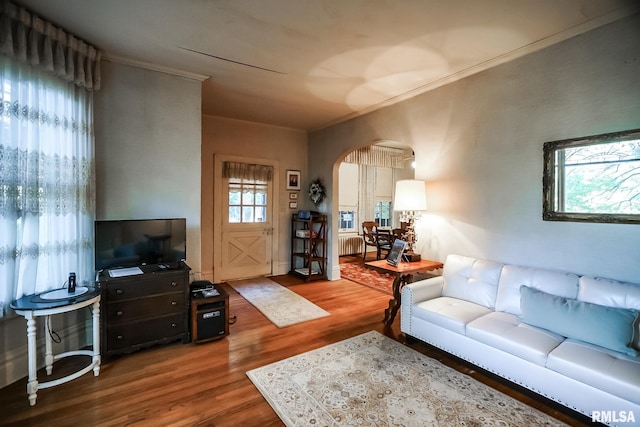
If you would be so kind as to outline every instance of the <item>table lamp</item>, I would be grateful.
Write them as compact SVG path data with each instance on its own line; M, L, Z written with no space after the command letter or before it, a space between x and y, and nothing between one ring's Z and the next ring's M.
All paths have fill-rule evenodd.
M410 262L420 261L421 257L414 252L414 245L417 239L416 238L414 227L414 220L420 216L419 211L426 211L426 198L425 181L417 180L400 180L396 182L394 201L394 211L401 211L400 221L407 223L405 233L402 235L407 242L407 251L404 259Z

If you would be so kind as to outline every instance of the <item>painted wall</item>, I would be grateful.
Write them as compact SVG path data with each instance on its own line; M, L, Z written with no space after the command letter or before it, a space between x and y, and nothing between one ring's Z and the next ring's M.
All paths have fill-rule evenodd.
M640 283L640 225L630 225L554 222L542 221L542 150L543 142L629 129L640 128L640 14L625 19L395 105L310 134L310 173L324 176L331 192L337 194L337 161L348 151L379 139L389 139L410 145L416 153L416 178L427 180L429 213L417 225L418 240L417 249L425 258L444 260L447 254L456 253L523 265L564 270ZM337 269L337 245L334 241L331 253L330 268L335 275ZM336 216L337 206L330 194L324 208ZM337 226L331 220L333 234L337 235Z
M95 110L97 219L131 219L185 217L187 224L187 263L195 273L201 270L200 175L201 122L201 82L185 78L111 62L102 61L102 87L95 97Z
M286 170L301 170L301 189L298 201L300 209L311 209L304 189L308 188L310 177L306 174L307 166L307 134L303 131L203 115L202 122L202 190L201 194L202 208L202 272L207 279L212 280L214 249L213 251L214 216L222 213L213 204L214 155L221 154L266 159L277 160L279 165L278 169L280 188L280 200L276 201L278 216L278 253L273 255L279 270L272 273L276 274L284 274L288 271L290 260L290 221L293 210L289 209L288 191L286 189Z

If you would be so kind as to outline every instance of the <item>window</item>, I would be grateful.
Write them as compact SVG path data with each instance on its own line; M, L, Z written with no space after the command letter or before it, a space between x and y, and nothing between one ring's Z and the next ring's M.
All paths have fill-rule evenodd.
M543 185L544 198L543 217L546 220L602 222L640 222L640 130L545 143L544 149L545 165Z
M228 219L229 223L259 223L267 221L267 183L263 181L247 179L229 178L229 185L228 189L229 199L229 212Z
M392 211L391 207L392 203L390 200L376 200L375 205L375 213L374 217L376 221L380 227L390 227L392 223Z
M357 231L356 211L355 207L349 208L342 207L343 210L340 210L338 215L339 221L339 231L344 232Z
M70 272L75 272L79 285L94 283L93 239L95 212L95 191L93 117L93 91L100 89L100 51L12 2L6 2L0 11L4 52L0 57L0 317L7 314L10 302L16 298L65 286Z
M64 81L54 75L0 56L0 171L0 244L0 317L6 314L11 301L22 296L62 287L71 272L76 272L79 285L93 283L95 273L93 259L93 227L95 215L94 163L93 152L92 93L85 89Z

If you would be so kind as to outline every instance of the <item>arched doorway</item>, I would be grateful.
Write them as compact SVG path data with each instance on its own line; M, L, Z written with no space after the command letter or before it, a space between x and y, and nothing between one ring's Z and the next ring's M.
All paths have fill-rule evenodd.
M337 214L335 218L337 222L338 256L362 255L365 247L362 235L362 222L367 221L376 221L380 227L395 228L400 226L399 214L393 211L393 198L396 181L402 179L414 179L414 155L411 147L398 141L383 140L352 151L336 162L338 187L338 196L335 201L337 205Z

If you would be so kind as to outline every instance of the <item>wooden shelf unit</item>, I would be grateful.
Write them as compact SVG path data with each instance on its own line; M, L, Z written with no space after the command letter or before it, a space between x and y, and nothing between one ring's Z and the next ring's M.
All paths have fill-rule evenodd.
M326 215L320 214L312 215L309 219L299 218L297 214L293 214L291 222L291 265L289 274L299 277L307 281L316 280L327 280L327 219Z

